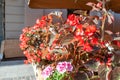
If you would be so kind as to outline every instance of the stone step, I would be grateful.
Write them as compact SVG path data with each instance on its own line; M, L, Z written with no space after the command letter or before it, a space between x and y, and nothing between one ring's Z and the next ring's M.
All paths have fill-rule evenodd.
M23 63L23 60L19 60L15 61L1 61L0 64L0 80L35 80L35 77L33 69L31 64L27 64L27 65Z

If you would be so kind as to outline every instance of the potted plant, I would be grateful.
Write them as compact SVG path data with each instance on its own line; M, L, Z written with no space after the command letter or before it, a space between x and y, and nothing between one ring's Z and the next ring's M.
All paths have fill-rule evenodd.
M102 12L102 17L96 16L91 16L86 13L86 11L78 11L74 12L79 14L75 15L77 14L72 14L68 16L67 20L63 20L62 16L62 12L53 12L49 14L44 16L40 19L37 19L36 23L34 26L30 27L24 27L23 32L20 36L20 40L21 42L20 47L23 51L24 55L26 56L27 60L25 60L25 63L31 63L33 66L36 74L37 80L114 80L112 79L113 75L112 72L115 68L115 67L119 65L118 59L114 58L114 57L118 57L120 48L120 42L116 40L113 40L111 36L104 33L104 24L106 19L111 23L114 19L112 15L109 13L107 11L103 6L104 2L100 1L96 4L90 2L86 4L93 7L92 11L93 10L103 11ZM98 21L99 19L102 23L101 27L97 27L97 25L96 21ZM116 80L120 80L118 79L116 78Z

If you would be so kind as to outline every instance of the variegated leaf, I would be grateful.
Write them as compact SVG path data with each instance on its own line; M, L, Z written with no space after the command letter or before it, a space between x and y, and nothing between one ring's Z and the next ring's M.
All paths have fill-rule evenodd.
M79 72L75 74L74 79L75 80L89 80L89 78L87 74L88 73L83 72Z
M113 23L114 19L113 15L109 12L108 13L107 17L108 19L108 23L111 24Z
M93 60L88 61L86 64L85 62L85 67L89 69L91 71L98 71L98 68L100 64L100 62Z
M112 80L110 79L111 77L111 73L112 69L104 64L102 65L100 65L98 69L98 75L99 75L101 80Z
M114 37L114 40L120 40L120 37Z
M76 9L73 13L81 15L86 15L87 13L87 11L77 10Z
M118 67L114 68L114 70L112 72L111 79L109 80L120 80L120 67Z
M95 4L96 3L89 2L85 5L93 7Z
M74 35L73 34L69 34L67 35L60 40L62 41L60 41L62 45L66 45L72 43L70 42L74 39Z

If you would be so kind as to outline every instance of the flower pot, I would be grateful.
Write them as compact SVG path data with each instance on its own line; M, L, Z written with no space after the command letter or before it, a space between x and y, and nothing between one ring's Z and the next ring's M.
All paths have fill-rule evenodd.
M34 64L32 64L33 68L35 74L36 80L44 80L41 74L42 70L40 66L36 64L32 63Z

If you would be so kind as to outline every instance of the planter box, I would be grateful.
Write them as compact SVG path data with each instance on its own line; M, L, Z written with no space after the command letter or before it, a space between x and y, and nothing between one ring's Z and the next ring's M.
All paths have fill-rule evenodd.
M24 57L24 55L21 50L19 46L19 42L20 44L19 40L15 39L12 39L8 40L4 40L2 46L4 46L2 52L3 50L3 53L6 59L7 58L20 57Z

